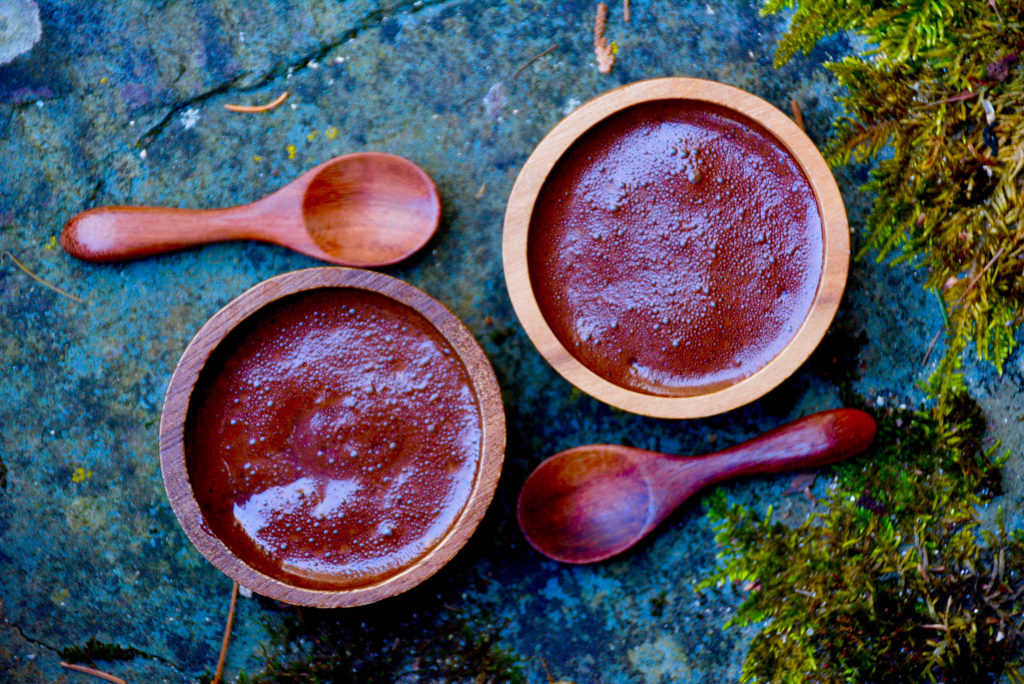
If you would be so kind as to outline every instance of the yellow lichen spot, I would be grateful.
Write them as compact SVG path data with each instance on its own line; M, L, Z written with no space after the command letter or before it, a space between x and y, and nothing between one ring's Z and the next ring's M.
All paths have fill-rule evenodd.
M294 159L296 155L296 145L289 144L286 148L288 159Z
M89 497L74 497L64 507L66 524L73 531L96 531L106 528L111 514L111 504L106 500Z
M328 139L332 140L336 137L338 133L338 129L333 126L326 128L325 134Z
M253 161L256 162L258 162L262 161L262 156L260 155L254 155L253 157Z
M57 587L50 593L50 600L57 605L62 605L66 600L70 598L70 591L65 587Z
M318 132L316 131L312 131L307 137L307 141L311 143L312 142L317 138Z
M72 483L79 483L84 482L93 476L93 472L84 468L80 466L76 467L72 475Z
M56 235L52 235L48 240L45 245L45 249L50 250L54 249L57 244L57 239Z

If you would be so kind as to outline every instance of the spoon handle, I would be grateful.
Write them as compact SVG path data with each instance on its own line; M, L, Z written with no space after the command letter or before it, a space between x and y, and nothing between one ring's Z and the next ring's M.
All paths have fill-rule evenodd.
M100 207L81 212L68 222L61 235L61 244L68 253L86 261L101 262L127 260L219 241L237 239L261 239L255 229L254 212L246 206L227 209L203 210L142 207Z
M876 423L870 415L857 409L835 409L806 416L748 441L702 458L707 479L703 482L703 486L738 476L775 473L798 469L813 468L840 462L866 449L874 439L876 432Z

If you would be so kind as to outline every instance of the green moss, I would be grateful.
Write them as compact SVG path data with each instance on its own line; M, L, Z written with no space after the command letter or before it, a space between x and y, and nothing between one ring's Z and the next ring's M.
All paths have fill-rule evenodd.
M1004 671L1019 681L1019 652L1023 645L1024 537L1006 535L1000 522L996 534L980 528L976 506L989 502L999 489L999 463L981 444L984 422L977 405L962 395L949 402L946 415L892 410L879 416L879 435L872 450L837 468L821 508L796 527L772 520L771 509L764 518L738 504L729 505L721 491L710 499L710 514L721 550L719 567L703 586L735 581L750 592L729 625L764 624L752 643L744 667L743 682L855 682L990 681Z
M1015 331L1024 320L1024 234L1018 229L1024 212L1024 68L1020 65L1024 44L1024 4L965 0L770 0L763 11L773 13L795 6L790 30L781 42L775 59L780 65L798 51L808 52L823 36L849 29L862 35L869 48L863 53L826 66L847 90L841 100L846 113L837 119L826 153L832 164L872 159L876 162L866 189L877 196L866 226L866 250L876 250L880 260L894 253L927 271L927 287L942 295L948 315L948 351L930 381L930 391L941 400L962 389L960 358L969 345L1000 370L1015 346Z
M666 592L663 590L650 600L651 605L650 610L652 616L658 618L662 617L665 608L667 604Z
M1020 683L1024 582L1024 534L1006 535L1000 514L996 532L981 528L978 511L998 493L1000 460L981 443L985 424L979 408L965 395L960 365L969 346L1001 372L1024 316L1024 233L1019 230L1024 211L1024 86L1024 4L970 0L768 0L766 14L794 7L791 26L776 52L778 65L836 31L855 30L869 47L864 53L827 65L847 91L826 152L831 164L875 160L867 190L877 196L865 229L865 250L926 269L928 288L940 295L948 337L946 352L925 387L938 402L931 412L889 411L879 417L879 433L871 452L835 468L828 494L805 522L792 527L727 501L720 491L708 505L721 550L721 563L707 583L736 582L750 592L731 624L762 624L744 663L744 682L993 682L1001 673ZM857 405L849 377L836 377L844 402ZM855 368L855 359L835 357L842 367ZM827 343L818 355L830 361Z
M119 645L103 642L91 637L83 646L70 646L61 650L61 655L64 660L73 663L85 663L93 665L98 661L122 661L131 660L137 657L146 657L144 653L132 647L123 647Z
M481 617L464 617L453 608L409 612L403 609L404 601L399 597L369 609L325 610L303 609L286 611L281 624L272 627L270 643L266 651L266 667L262 673L248 679L253 682L349 682L390 684L407 678L411 681L472 681L481 683L512 683L526 681L518 658L500 644L497 625Z

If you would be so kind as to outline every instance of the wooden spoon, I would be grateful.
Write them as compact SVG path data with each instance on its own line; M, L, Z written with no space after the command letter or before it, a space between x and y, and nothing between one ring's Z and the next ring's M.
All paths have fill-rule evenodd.
M731 448L701 457L679 457L635 448L612 445L588 445L566 450L547 459L528 477L518 498L518 522L528 542L543 554L557 561L580 564L604 560L629 548L642 539L683 502L704 487L731 477L816 467L841 461L868 448L877 431L874 419L865 412L852 409L839 409L812 414Z
M315 258L338 264L362 267L390 265L402 260L426 244L437 229L441 212L440 197L432 180L423 170L403 157L377 152L363 152L336 157L314 168L276 192L250 204L225 209L205 210L140 207L101 207L85 211L72 218L62 232L61 244L68 253L87 261L104 262L130 259L223 240L253 239L282 245Z

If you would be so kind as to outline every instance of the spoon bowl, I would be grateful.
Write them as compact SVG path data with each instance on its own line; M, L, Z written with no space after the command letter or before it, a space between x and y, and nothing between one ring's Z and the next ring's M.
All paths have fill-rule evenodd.
M522 532L533 548L556 561L578 564L600 561L619 554L640 541L681 504L704 487L732 477L817 467L838 462L865 450L874 439L877 424L866 412L853 409L838 409L810 415L731 448L701 457L678 457L642 449L613 445L592 445L573 448L550 457L528 477L518 498L517 517Z
M421 168L401 157L379 153L360 153L337 158L313 170L302 201L302 212L305 228L312 240L328 256L325 260L354 265L385 265L399 261L422 248L434 233L440 220L441 204L435 184Z
M378 152L362 152L337 157L317 166L270 195L249 204L225 209L202 210L146 207L99 207L80 213L67 222L60 243L71 255L92 262L121 261L219 241L249 239L278 244L329 263L361 267L385 266L399 262L422 248L436 232L441 217L441 201L434 182L421 168L403 157Z
M549 557L565 562L589 562L614 555L630 547L644 535L650 521L656 496L648 476L634 454L638 450L610 445L587 445L564 451L541 464L529 478L520 495L518 506L519 524L533 546ZM602 549L601 558L594 556L594 548Z

